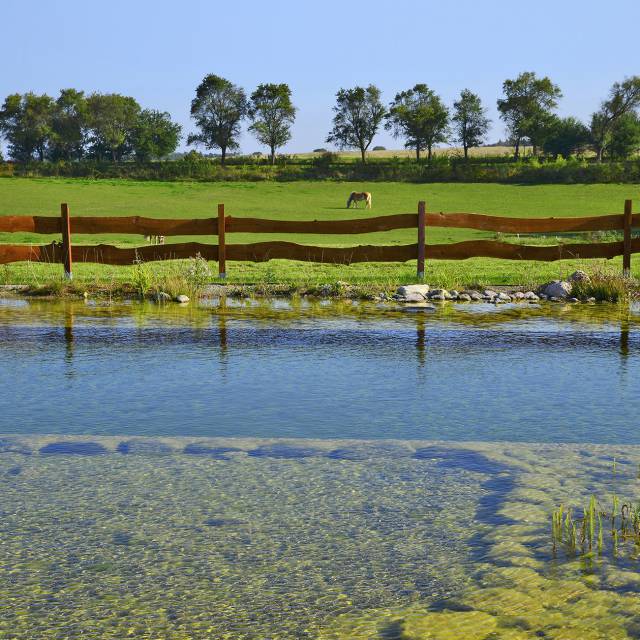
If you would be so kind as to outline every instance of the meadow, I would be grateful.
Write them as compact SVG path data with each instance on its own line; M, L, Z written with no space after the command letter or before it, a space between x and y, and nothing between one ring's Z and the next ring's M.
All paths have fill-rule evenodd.
M0 181L0 215L58 215L61 201L69 204L72 216L135 215L163 218L215 217L217 203L224 202L227 215L301 220L354 218L416 211L418 200L425 200L429 212L471 212L517 217L580 216L621 213L625 198L639 198L637 185L600 184L586 185L521 185L457 183L420 184L380 182L374 184L321 181L281 183L275 182L138 182L127 180L90 180L43 178L5 178ZM378 286L390 286L415 280L415 263L393 264L357 264L349 266L320 265L279 260L263 263L228 263L228 282L241 284L270 283L305 285L341 281ZM576 268L594 269L603 266L596 261L522 262L480 258L461 261L427 261L426 282L451 287L498 284L527 285L565 276ZM343 236L228 234L227 243L244 243L281 239L308 245L347 246L355 244L407 244L417 241L413 230L398 230L385 233ZM0 282L7 284L36 284L61 278L61 265L33 264L14 264L0 268ZM74 268L75 282L96 284L131 281L133 268L78 264ZM495 234L468 230L427 228L427 243L455 242L467 239L495 238ZM72 236L76 244L104 243L125 246L143 245L146 241L138 235ZM373 211L344 208L351 190L370 190L373 195ZM47 243L60 238L21 233L2 233L0 243ZM584 241L584 237L564 233L564 237L502 237L510 241L526 243L548 243ZM209 241L205 238L173 237L166 242ZM151 267L159 272L175 267L175 263L154 263ZM620 259L607 262L611 269L620 270ZM640 263L636 260L631 273L640 277ZM590 239L615 239L615 234Z

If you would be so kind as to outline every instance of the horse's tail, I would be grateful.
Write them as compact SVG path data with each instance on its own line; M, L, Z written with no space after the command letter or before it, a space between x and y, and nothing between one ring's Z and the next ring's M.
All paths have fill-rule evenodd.
M353 199L353 193L351 193L347 201L346 208L349 208Z

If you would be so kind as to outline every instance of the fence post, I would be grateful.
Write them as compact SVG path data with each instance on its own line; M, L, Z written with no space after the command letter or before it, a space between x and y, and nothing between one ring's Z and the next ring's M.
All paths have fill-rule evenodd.
M418 204L418 244L417 267L417 278L421 280L424 279L425 269L425 248L426 234L425 230L426 220L426 205L424 201L420 201Z
M64 277L70 280L72 279L72 249L71 240L70 217L68 203L61 203L61 224Z
M624 238L623 241L623 277L630 277L631 271L631 239L632 217L632 200L625 200L624 214L623 219Z
M224 204L218 204L218 251L219 273L219 278L222 279L226 278L226 255L225 232L225 219Z

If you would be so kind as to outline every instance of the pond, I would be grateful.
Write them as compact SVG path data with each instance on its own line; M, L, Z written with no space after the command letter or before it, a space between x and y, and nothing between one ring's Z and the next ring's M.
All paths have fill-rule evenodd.
M0 478L0 637L5 638L447 638L640 638L640 573L637 544L622 536L614 542L607 519L602 544L583 542L578 550L551 536L551 514L561 503L578 521L593 494L605 520L615 494L621 503L638 502L640 435L637 430L640 309L605 305L448 305L431 312L352 302L217 300L198 306L1 300L0 306Z

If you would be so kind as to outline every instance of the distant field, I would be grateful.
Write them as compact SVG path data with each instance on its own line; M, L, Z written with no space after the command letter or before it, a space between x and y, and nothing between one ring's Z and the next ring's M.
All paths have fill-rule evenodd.
M473 157L491 157L509 155L513 154L513 147L501 146L491 146L474 148L469 150L469 155ZM388 149L377 151L368 151L367 156L372 159L392 158L393 157L415 157L415 150L411 149ZM463 149L460 147L447 147L434 149L434 155L439 156L444 155L453 157L458 156L463 157ZM353 159L360 160L360 151L343 151L338 153L340 159L349 160ZM297 153L291 155L302 158L318 157L321 153ZM426 150L421 155L426 157ZM527 150L522 150L523 156Z
M72 215L139 215L153 217L215 217L217 203L224 202L227 215L309 220L359 217L416 211L418 199L426 200L428 211L472 212L521 217L580 216L622 212L624 200L631 197L640 203L640 187L636 185L550 185L524 186L493 184L443 184L302 182L218 183L104 181L8 178L0 180L0 215L58 215L60 201L69 203ZM230 264L228 271L231 281L253 282L266 278L290 282L348 280L362 282L385 282L412 279L415 267L409 263L402 265L355 265L348 267L304 264L285 261L261 263ZM429 281L445 284L492 283L516 283L547 279L564 274L577 263L526 263L487 259L473 259L465 261L432 261L427 268ZM229 234L228 243L281 239L306 244L341 246L356 244L403 244L417 241L412 229L358 236L266 235ZM435 228L427 230L427 243L453 242L471 238L492 237L490 233ZM5 266L2 277L4 281L25 279L28 273L59 274L59 266ZM73 236L76 243L104 243L132 246L145 244L141 236L105 235L101 236ZM127 279L128 268L77 265L79 276ZM373 211L347 210L344 205L351 190L370 190L373 195ZM0 234L0 243L45 243L59 238L25 234ZM167 240L177 242L208 239L175 237ZM640 258L636 258L633 271L640 276ZM552 239L533 238L526 242L556 242Z

